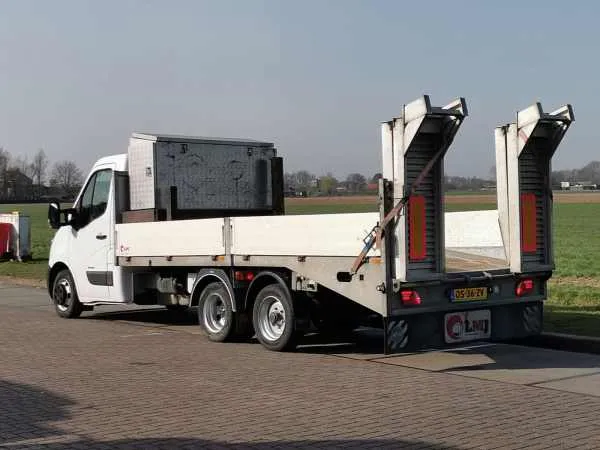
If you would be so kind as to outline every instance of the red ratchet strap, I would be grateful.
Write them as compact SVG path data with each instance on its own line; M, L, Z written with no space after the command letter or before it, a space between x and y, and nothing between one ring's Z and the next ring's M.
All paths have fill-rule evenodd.
M400 215L409 199L416 191L434 165L445 151L447 147L444 145L434 156L423 169L412 185L408 194L406 195L389 211L380 224L377 224L369 234L365 240L365 245L360 253L355 260L350 271L351 276L355 275L360 268L364 263L367 257L368 252L372 249L376 242L380 242L384 234L385 229L389 223Z

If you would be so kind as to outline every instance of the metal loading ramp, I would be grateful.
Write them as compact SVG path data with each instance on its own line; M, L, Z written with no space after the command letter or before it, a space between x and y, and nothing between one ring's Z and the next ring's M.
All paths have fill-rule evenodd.
M406 206L393 225L386 233L389 239L392 229L397 248L395 258L385 258L394 265L391 271L394 279L400 282L441 279L445 270L444 247L444 217L442 195L444 157L465 118L468 114L465 99L460 98L443 107L432 106L429 97L426 95L404 106L400 116L382 124L382 144L383 178L392 182L392 198L388 207L383 207L381 223L391 210L391 206L406 200Z
M551 160L557 148L574 119L573 108L568 104L550 113L544 112L541 103L535 104L517 113L516 122L495 129L498 210L501 233L510 265L511 272L520 273L531 271L550 271L554 269L552 241L552 217Z
M445 232L446 272L465 272L487 270L508 269L515 274L530 271L550 271L554 268L552 248L552 195L550 179L552 157L574 118L572 106L566 105L550 113L544 112L539 102L517 113L517 122L496 128L495 132L498 210L445 213Z

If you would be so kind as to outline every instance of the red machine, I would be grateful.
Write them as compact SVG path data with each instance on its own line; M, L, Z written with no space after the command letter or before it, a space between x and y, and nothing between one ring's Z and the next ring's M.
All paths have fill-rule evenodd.
M13 246L12 243L12 231L13 225L9 223L0 223L0 258L7 257L11 255Z

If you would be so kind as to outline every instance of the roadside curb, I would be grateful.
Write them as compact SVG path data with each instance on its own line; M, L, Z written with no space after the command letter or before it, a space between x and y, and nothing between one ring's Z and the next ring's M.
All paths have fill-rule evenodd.
M600 354L600 338L589 336L583 336L552 332L543 332L540 335L513 342L515 343L529 346L583 353Z

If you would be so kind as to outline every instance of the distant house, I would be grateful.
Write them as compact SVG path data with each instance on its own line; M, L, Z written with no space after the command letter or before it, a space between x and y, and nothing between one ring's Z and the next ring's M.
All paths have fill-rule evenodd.
M0 196L3 200L22 201L32 200L34 197L34 189L33 180L16 168L12 168L5 171L0 182Z

